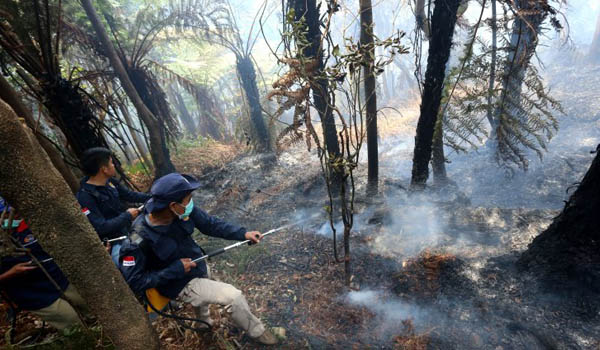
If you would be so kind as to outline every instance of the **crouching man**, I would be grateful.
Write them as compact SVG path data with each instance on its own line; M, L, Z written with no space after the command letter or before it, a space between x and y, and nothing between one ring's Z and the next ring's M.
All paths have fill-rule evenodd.
M168 298L191 304L196 310L197 317L209 324L214 323L209 314L208 304L230 305L234 323L256 341L266 345L276 344L277 340L258 318L252 314L245 298L240 291L231 285L209 279L205 262L193 263L191 259L203 256L203 251L192 238L195 227L206 235L232 240L251 240L258 243L262 236L258 231L247 232L244 228L230 224L208 214L193 204L192 192L201 186L192 176L173 173L156 180L151 189L152 198L146 203L144 215L140 215L134 222L129 239L124 241L120 251L119 267L129 285L136 294L143 295L147 289L156 288L160 294Z
M69 282L53 259L46 253L33 235L27 224L15 213L13 222L6 220L2 223L2 229L12 231L11 238L16 247L28 249L29 253L12 256L0 256L0 291L3 297L20 310L26 310L38 316L55 328L62 330L82 323L76 310L88 315L89 311L83 299ZM5 208L8 213L12 209L0 197L0 214ZM29 254L33 255L43 267L45 272L33 262ZM68 300L64 299L64 295Z

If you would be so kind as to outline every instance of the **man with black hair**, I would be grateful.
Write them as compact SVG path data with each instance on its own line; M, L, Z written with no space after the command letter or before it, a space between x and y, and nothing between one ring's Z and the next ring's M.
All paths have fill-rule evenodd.
M122 201L130 203L143 203L150 198L150 194L131 191L124 187L114 178L116 172L111 150L101 147L95 147L85 151L81 158L81 166L86 176L82 179L79 190L76 195L84 213L102 240L117 238L128 234L132 222L140 213L140 208L129 208L125 210ZM118 264L120 241L112 244L111 255L114 262Z
M208 304L228 305L234 324L245 331L254 340L265 345L273 345L277 343L277 339L251 311L242 292L230 284L211 280L205 261L195 263L191 259L203 256L203 251L192 237L195 228L207 235L232 240L259 242L263 235L257 231L248 231L242 227L228 223L210 215L193 204L192 192L201 186L192 176L172 173L157 179L151 189L152 197L146 204L146 214L138 217L134 222L131 234L124 242L120 252L119 267L123 275L133 291L139 296L143 296L147 290L156 289L161 296L191 304L195 309L197 317L211 326L214 321L210 318Z

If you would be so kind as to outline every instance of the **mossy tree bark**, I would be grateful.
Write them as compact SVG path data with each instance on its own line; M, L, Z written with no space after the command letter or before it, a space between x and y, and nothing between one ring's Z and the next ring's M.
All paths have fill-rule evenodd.
M597 149L598 151L589 169L576 190L571 196L560 214L553 221L551 225L534 240L520 258L519 263L520 267L534 272L553 287L572 286L577 287L584 286L597 292L600 291L600 228L600 166L600 144Z
M411 190L419 190L424 188L429 176L429 164L432 154L432 146L435 127L439 112L445 76L446 65L450 56L451 46L460 0L436 0L431 22L431 36L429 46L429 52L419 119L416 132L411 183Z
M69 192L69 187L49 161L31 132L20 124L15 113L4 101L0 100L0 146L3 150L0 154L0 183L2 183L1 195L25 217L45 250L53 257L70 281L78 290L102 325L105 333L112 341L118 349L159 349L158 339L142 308L137 302L133 294L114 265L91 225L81 212L80 207L73 196L64 195Z

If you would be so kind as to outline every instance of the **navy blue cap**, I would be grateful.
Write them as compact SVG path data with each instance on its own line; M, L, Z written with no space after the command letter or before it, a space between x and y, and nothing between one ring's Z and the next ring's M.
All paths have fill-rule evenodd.
M174 202L180 202L186 195L200 187L200 183L196 179L189 175L176 173L171 173L160 178L155 181L151 188L152 197L145 205L145 209L150 213L158 211L168 207L169 203Z

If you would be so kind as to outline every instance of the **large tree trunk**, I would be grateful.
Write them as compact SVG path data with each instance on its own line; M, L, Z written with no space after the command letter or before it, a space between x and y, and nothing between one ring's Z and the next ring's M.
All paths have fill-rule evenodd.
M295 20L299 21L304 17L306 25L306 39L310 42L310 46L305 48L303 52L306 57L316 60L317 65L314 71L314 76L319 76L323 74L324 65L322 53L321 41L320 18L319 11L316 4L316 0L294 0ZM328 79L319 79L311 87L313 94L313 103L319 114L323 129L326 148L331 158L336 158L340 156L340 152L333 110L331 107L331 98L329 94Z
M589 55L590 60L594 63L600 63L600 15L599 13L596 25L596 29L592 43L590 48Z
M26 108L18 94L1 73L0 76L0 98L10 105L12 109L16 112L18 116L24 118L26 123L32 130L36 136L36 138L50 159L54 166L60 173L69 186L72 192L75 193L79 190L79 182L60 154L48 139L39 130L36 122L30 110Z
M365 56L364 77L364 88L366 103L366 120L367 136L368 158L368 192L372 194L376 194L378 189L378 143L377 110L376 79L374 71L375 57L375 49L373 41L373 17L371 0L360 0L360 11L361 29L360 42L363 47L367 47L368 52Z
M144 102L133 84L123 63L119 57L102 24L90 0L80 0L83 7L102 44L114 70L120 81L121 85L137 110L139 116L147 127L150 141L150 151L154 164L155 172L155 176L159 177L175 171L175 168L170 159L166 143L163 127L158 119Z
M416 190L424 188L429 175L429 163L431 159L433 138L435 126L439 112L445 76L446 65L450 55L451 46L460 0L436 0L432 18L431 38L429 45L429 53L422 98L420 116L417 127L415 142L411 183L411 189Z
M1 195L18 210L27 219L41 244L55 260L71 282L78 290L102 325L105 333L112 341L118 349L159 349L158 339L141 307L111 260L91 225L81 212L78 204L73 196L64 196L70 190L46 157L32 134L21 125L9 105L0 100L0 180L2 184Z
M236 65L237 69L247 101L250 112L250 118L254 128L254 132L258 140L258 145L261 151L270 151L271 149L269 134L263 119L262 108L260 102L260 97L257 85L255 68L249 56L238 56Z
M600 167L600 146L599 144L595 158L580 184L569 199L560 215L555 218L550 226L533 241L522 255L519 261L520 266L537 273L554 287L559 287L571 285L575 282L575 287L583 285L596 291L600 291Z

